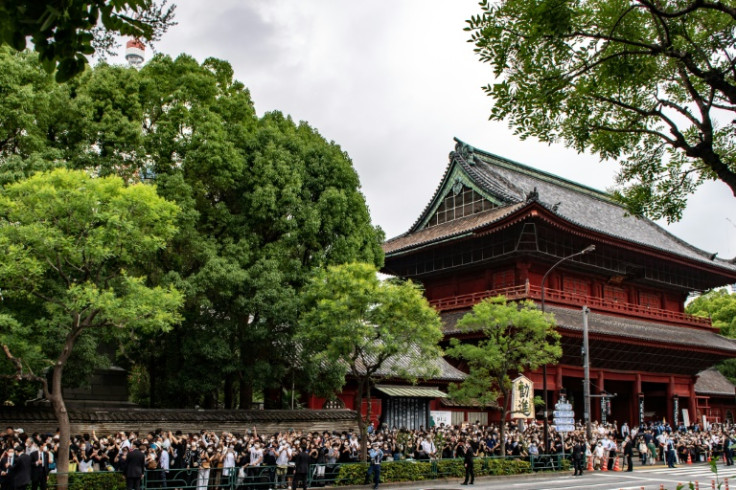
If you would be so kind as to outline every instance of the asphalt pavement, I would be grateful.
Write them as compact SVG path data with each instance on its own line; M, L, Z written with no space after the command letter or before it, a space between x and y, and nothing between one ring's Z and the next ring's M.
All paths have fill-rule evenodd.
M499 490L503 489L517 490L659 490L663 488L667 490L675 490L680 483L688 487L689 482L698 482L700 490L710 489L714 483L724 490L732 484L736 490L736 466L727 467L719 463L717 475L711 472L710 466L704 463L689 464L684 464L672 469L663 465L645 466L635 466L633 472L587 472L581 476L573 476L572 472L538 473L529 475L497 476L477 478L473 486L461 486L462 479L450 479L446 480L388 484L381 484L380 489L453 490Z

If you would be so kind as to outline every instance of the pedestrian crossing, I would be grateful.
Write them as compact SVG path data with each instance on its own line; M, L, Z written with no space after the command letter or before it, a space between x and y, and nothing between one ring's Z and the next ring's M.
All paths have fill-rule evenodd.
M694 465L679 465L675 468L669 468L665 466L641 467L635 467L634 472L624 474L651 481L661 481L667 489L675 488L676 483L681 483L687 486L689 482L698 482L701 489L711 489L713 480L723 485L719 488L727 488L726 482L736 490L736 468L719 465L717 474L712 472L710 466L706 464L698 464ZM621 485L616 487L622 490L638 490L642 488L642 484L636 484L632 482L631 486ZM645 488L659 488L656 484L652 487L650 482Z

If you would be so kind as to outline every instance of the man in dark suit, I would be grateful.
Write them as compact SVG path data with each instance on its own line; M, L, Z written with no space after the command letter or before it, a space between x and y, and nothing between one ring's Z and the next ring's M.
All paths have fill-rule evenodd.
M127 490L140 490L141 486L141 481L144 473L145 455L141 452L139 443L136 443L135 449L129 452L126 461L127 461L126 470L126 486Z
M31 482L31 460L29 455L24 452L22 446L15 447L16 456L10 472L13 480L14 490L27 490L28 486Z
M292 483L292 490L296 490L299 484L302 485L303 490L307 490L307 475L309 471L309 467L310 459L306 444L302 444L299 452L294 458L295 468L294 466L295 471Z
M31 478L32 490L47 490L47 481L49 470L49 455L47 443L42 443L39 448L31 452L30 456L31 460Z
M475 476L474 471L474 461L475 453L473 448L469 442L466 442L465 445L464 457L465 477L465 481L460 485L473 485Z
M13 484L11 469L17 456L13 447L9 447L3 454L0 460L0 490L12 490Z

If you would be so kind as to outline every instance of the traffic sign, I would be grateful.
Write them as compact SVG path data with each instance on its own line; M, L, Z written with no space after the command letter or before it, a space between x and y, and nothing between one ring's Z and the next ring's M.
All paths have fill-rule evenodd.
M572 432L576 429L574 425L559 425L555 424L553 426L557 432L564 433L568 432Z

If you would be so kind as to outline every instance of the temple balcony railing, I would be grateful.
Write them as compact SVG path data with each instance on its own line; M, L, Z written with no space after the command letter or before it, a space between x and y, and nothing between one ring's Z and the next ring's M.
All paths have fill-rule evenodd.
M661 321L709 329L713 328L710 318L699 317L683 313L636 304L617 301L555 289L545 288L545 301L548 305L552 304L566 306L587 306L597 313L610 313L623 316L634 317L655 321ZM478 292L431 300L430 304L439 311L445 311L468 308L486 298L502 295L511 300L517 300L528 299L541 301L541 286L523 285Z

